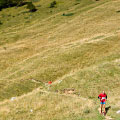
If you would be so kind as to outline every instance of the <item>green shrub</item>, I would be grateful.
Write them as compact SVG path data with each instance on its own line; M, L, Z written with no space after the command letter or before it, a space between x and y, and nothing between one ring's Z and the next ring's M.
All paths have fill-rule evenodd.
M7 50L7 48L5 47L2 48L5 50Z
M28 19L30 17L24 17L24 19Z
M30 23L30 21L26 21L25 23Z
M33 3L32 2L28 2L27 5L27 10L28 8L30 12L35 12L37 10Z
M0 20L0 25L2 25L3 24Z
M90 112L90 110L89 109L85 109L84 112L85 114L89 114Z
M56 7L57 2L55 1L54 1L50 4L50 8L52 8Z
M41 0L31 0L31 2L39 2Z
M75 3L75 5L81 4L79 3Z
M5 6L6 2L5 0L0 0L0 10Z
M73 13L66 13L68 14L63 13L63 16L71 16L75 14Z

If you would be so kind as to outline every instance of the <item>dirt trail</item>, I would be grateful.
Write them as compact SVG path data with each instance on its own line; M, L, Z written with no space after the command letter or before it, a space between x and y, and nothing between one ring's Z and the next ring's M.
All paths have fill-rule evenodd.
M106 114L105 119L106 120L115 120L112 118ZM98 110L101 115L100 109L100 107Z
M51 91L38 88L34 90L33 91L26 94L20 95L22 96L14 97L15 98L14 101L18 100L31 95L34 94L39 93L37 92L42 92L48 94L52 94L62 96L73 98L82 100L87 101L87 99L92 105L92 100L88 100L89 99L85 98L72 94L64 94L63 92L63 94L55 92L53 92ZM10 99L6 99L8 100L5 100L1 102L0 101L0 105L7 104L5 103L12 102L12 100Z
M63 96L74 98L85 100L87 100L87 98L85 98L72 94L62 94L55 92L51 92L53 91L46 90L40 87L38 88L37 88L30 92L26 94L20 95L22 96L15 97L15 100L18 100L23 98L27 96L29 96L33 94L35 94L39 92L41 92L49 94L54 94L58 95ZM53 86L57 84L59 84L60 80L62 83L62 81L66 76L70 76L74 74L73 73L77 72L79 70L74 70L74 72L72 71L68 74L64 76L63 76L52 83L52 87ZM2 105L6 103L11 102L11 99L7 99L5 100L1 102L0 101L0 105ZM37 82L38 84L39 81L35 79L31 79L32 81L36 83ZM43 83L47 89L49 86L45 83Z

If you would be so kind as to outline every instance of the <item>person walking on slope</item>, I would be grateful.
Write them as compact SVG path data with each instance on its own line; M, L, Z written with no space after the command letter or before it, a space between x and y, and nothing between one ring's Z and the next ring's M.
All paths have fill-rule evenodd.
M104 109L104 115L106 115L105 105L107 100L107 95L104 90L102 93L98 95L98 99L100 99L101 105L101 115L103 113L102 110L103 107Z

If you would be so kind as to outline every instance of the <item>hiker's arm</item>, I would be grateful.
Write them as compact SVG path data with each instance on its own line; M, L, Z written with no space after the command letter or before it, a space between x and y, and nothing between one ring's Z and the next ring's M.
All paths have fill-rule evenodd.
M100 99L99 95L98 98L99 99Z
M98 97L98 99L101 99L101 94L99 94Z
M106 102L107 100L107 94L106 96Z

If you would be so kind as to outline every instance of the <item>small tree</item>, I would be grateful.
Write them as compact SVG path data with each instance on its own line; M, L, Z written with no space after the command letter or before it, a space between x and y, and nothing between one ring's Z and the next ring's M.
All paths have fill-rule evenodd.
M22 6L27 4L27 1L25 0L13 0L14 3L18 5L16 6Z
M4 0L0 0L0 10L6 6L6 1Z
M57 2L55 1L54 1L50 4L50 8L54 8L56 6Z
M30 12L35 12L37 10L35 6L32 2L28 2L27 5L27 10L28 8Z

